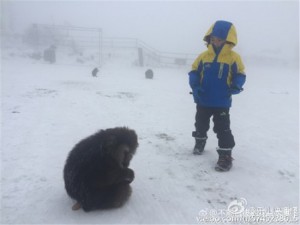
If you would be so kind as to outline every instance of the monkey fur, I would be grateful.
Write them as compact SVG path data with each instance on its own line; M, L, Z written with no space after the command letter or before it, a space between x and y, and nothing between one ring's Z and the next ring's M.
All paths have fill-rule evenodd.
M132 158L135 153L138 146L138 139L135 131L125 127L117 127L99 131L76 144L69 154L66 161L63 173L66 191L71 198L78 202L73 207L73 211L82 207L84 211L121 207L131 195L131 189L130 184L134 179L134 171L128 167Z

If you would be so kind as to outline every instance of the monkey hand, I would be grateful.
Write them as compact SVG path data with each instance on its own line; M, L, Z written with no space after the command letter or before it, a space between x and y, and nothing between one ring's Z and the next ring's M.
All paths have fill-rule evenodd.
M131 169L127 168L125 171L124 175L123 179L124 177L123 181L126 183L131 183L134 179L134 171Z

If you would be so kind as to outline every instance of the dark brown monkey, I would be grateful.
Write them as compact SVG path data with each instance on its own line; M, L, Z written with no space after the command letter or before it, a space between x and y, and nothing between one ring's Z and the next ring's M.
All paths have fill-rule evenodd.
M92 71L92 75L93 77L97 77L97 72L98 74L99 70L96 66Z
M74 211L82 207L84 211L89 211L97 209L101 209L119 207L123 205L129 197L131 193L130 183L134 180L134 171L128 167L132 158L136 151L138 144L137 136L134 130L131 130L125 127L118 127L105 130L101 130L93 135L81 140L70 152L64 168L64 178L66 190L69 196L78 202L73 207Z

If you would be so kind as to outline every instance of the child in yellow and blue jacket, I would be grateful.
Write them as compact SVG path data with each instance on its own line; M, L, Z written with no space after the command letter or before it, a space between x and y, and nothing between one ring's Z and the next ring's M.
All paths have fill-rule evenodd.
M232 150L235 145L235 141L230 128L230 118L229 111L232 101L232 95L240 93L246 80L246 76L244 72L244 67L240 55L231 50L237 43L237 36L235 27L231 22L223 21L216 21L210 28L204 37L208 49L198 56L192 65L192 70L189 74L189 83L193 93L194 100L197 105L196 120L195 125L196 131L193 132L196 142L193 153L196 154L202 154L206 143L207 135L207 131L209 130L210 118L213 117L214 126L213 130L217 134L218 142L218 146L217 151L219 155L219 159L215 168L218 171L227 171L231 169L232 165Z

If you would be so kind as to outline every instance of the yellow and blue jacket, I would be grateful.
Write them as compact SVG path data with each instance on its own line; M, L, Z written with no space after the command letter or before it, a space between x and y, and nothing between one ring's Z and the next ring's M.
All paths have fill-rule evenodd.
M244 72L244 67L240 55L231 50L237 43L237 37L235 28L232 23L225 21L218 21L214 24L213 24L204 37L204 42L206 40L208 49L197 57L192 66L192 70L189 74L189 84L193 91L193 95L195 103L205 107L223 107L227 108L231 107L232 99L232 94L237 94L241 92L246 79L246 76ZM215 36L227 41L222 48L217 50L209 43L210 36Z

